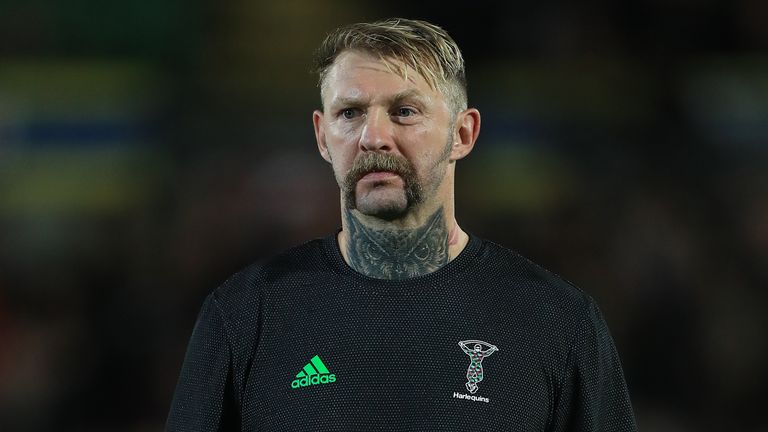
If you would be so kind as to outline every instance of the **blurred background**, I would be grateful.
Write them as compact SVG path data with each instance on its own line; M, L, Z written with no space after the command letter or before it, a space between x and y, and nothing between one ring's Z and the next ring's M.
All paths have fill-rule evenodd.
M510 247L577 284L599 301L621 354L641 431L767 431L768 323L768 2L761 0L688 0L507 2L377 4L346 0L221 1L135 0L131 2L0 0L0 429L4 431L161 431L188 340L203 297L239 268L295 244L330 233L339 226L338 192L329 168L317 154L310 118L320 101L310 66L312 52L327 31L344 23L394 16L427 19L445 27L459 43L467 59L470 100L483 114L482 132L474 153L457 166L457 217L466 230Z

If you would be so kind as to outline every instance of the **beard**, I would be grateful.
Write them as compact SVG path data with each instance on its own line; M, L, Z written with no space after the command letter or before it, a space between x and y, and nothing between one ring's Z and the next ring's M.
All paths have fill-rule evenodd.
M432 168L426 182L420 180L414 167L405 157L396 154L371 152L362 154L354 161L353 165L340 184L345 204L348 209L357 209L361 213L387 220L394 220L403 215L412 208L424 202L427 195L434 193L442 181L440 166L449 159L452 148L450 133L444 149ZM356 192L357 185L361 178L372 172L391 172L399 176L404 184L404 199L386 202L371 206L366 204L360 205Z
M341 187L344 195L344 201L348 209L358 209L358 200L356 194L357 184L361 178L372 172L391 172L399 176L404 184L405 205L397 204L381 207L375 212L376 216L386 219L393 219L402 214L415 205L420 204L424 199L424 188L417 175L414 166L405 158L396 154L370 152L363 154L356 159L352 167L343 180ZM370 211L362 211L363 213L370 214Z

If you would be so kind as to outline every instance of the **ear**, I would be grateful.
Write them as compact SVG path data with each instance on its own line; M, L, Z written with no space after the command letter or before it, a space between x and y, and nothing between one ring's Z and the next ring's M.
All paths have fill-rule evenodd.
M313 123L318 149L321 155L327 162L331 163L331 157L327 147L323 122L324 115L323 112L319 110L315 110L313 113Z
M478 110L474 108L470 108L458 113L454 133L453 147L450 156L450 161L455 161L463 158L469 154L473 148L480 131L481 118Z

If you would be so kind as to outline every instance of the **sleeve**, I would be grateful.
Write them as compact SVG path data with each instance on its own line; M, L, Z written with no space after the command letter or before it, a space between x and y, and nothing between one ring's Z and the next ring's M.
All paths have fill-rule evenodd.
M232 427L235 421L232 391L231 351L225 328L225 323L215 297L212 293L205 301L198 316L187 350L175 391L166 425L166 431L196 431L205 432L214 431L239 430L238 426Z
M607 326L596 304L590 300L589 314L581 323L574 337L566 363L566 367L556 397L553 421L549 430L561 432L635 432L637 428L620 360Z

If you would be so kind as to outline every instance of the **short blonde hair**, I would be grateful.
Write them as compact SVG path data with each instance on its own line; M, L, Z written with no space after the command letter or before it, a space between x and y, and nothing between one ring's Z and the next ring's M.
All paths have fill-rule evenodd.
M343 52L349 50L359 50L381 58L400 75L406 78L408 73L400 64L411 68L421 75L431 88L442 92L455 114L467 107L466 80L463 57L457 44L442 28L424 21L399 18L393 18L370 23L359 23L343 26L328 34L315 53L314 70L318 75L318 85L323 93L325 79L336 58Z

